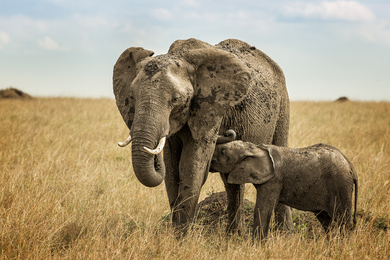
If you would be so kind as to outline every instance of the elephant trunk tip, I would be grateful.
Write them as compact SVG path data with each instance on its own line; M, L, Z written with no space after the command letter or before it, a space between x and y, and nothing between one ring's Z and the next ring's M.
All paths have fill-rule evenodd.
M217 140L217 144L222 144L236 140L236 136L237 136L235 131L231 129L230 129L226 131L224 135L218 136Z

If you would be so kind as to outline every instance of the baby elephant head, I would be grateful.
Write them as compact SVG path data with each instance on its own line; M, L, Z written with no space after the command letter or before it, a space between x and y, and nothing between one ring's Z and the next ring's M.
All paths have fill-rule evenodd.
M266 182L275 176L275 164L273 155L277 152L266 146L257 146L251 142L234 141L228 143L217 145L211 163L211 171L215 172L219 172L223 174L228 174L228 183L235 184L242 184L246 183L261 184Z

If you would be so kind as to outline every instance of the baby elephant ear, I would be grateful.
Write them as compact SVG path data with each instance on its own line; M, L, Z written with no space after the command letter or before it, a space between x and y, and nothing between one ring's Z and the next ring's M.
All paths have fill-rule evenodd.
M241 159L237 164L233 170L228 177L228 183L237 184L251 183L256 184L262 184L268 181L274 177L275 173L272 161L268 151L263 149L257 148L255 152L252 156L246 156Z
M198 140L218 124L219 124L227 110L241 102L245 98L250 85L250 75L245 65L235 56L229 52L212 48L205 48L192 50L184 54L186 61L194 67L193 74L194 95L190 111L190 117L188 121L189 126L194 139Z
M281 155L277 146L271 145L260 145L259 147L264 150L267 150L269 154L270 159L271 159L274 172L278 172L281 166L282 160Z

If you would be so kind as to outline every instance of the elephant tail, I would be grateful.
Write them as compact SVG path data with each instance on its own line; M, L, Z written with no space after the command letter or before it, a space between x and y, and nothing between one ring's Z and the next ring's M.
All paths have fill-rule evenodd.
M357 223L356 218L357 210L357 206L358 190L358 180L356 176L356 173L353 180L354 181L355 187L354 206L353 224L354 229L355 228Z
M353 165L348 161L350 165L351 171L350 169L352 177L355 188L354 201L354 206L353 223L353 228L355 228L357 223L356 219L357 209L358 190L358 179L356 171Z

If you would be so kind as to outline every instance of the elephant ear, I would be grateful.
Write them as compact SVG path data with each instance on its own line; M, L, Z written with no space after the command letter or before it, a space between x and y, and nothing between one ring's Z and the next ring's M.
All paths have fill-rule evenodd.
M127 125L130 130L132 122L134 111L134 105L130 93L130 88L131 84L136 76L136 66L138 62L147 57L153 56L154 52L144 49L140 47L132 47L125 50L120 56L114 66L113 75L113 90L115 97L117 106L121 114L124 121Z
M272 157L267 149L256 148L253 152L246 151L242 156L240 161L236 165L232 172L229 175L227 179L228 183L237 184L251 183L256 184L262 184L272 179L275 175L275 170L273 161Z
M232 54L225 51L212 48L204 48L189 51L183 54L184 58L194 67L195 78L193 79L194 89L194 96L192 100L190 114L188 122L193 138L198 140L205 136L210 129L214 129L221 122L222 118L228 109L240 103L246 96L250 83L251 77L244 64L236 57Z
M258 146L260 149L267 150L269 154L269 156L272 162L273 168L275 173L277 173L280 171L282 162L282 157L281 155L278 147L273 145L265 145L263 144Z

